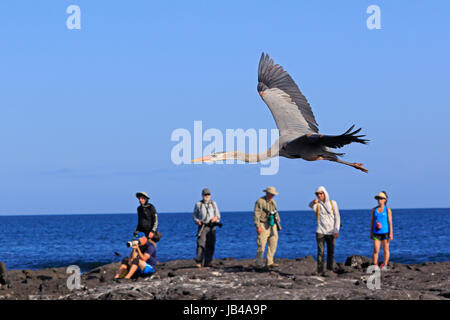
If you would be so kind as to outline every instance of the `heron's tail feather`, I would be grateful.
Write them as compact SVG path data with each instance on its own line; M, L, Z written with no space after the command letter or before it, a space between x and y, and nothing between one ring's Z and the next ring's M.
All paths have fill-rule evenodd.
M340 135L335 136L327 135L323 135L319 140L320 144L332 148L340 148L346 145L354 142L363 144L367 144L370 140L364 139L365 135L356 135L362 130L360 128L356 130L352 131L355 127L353 124L346 132Z

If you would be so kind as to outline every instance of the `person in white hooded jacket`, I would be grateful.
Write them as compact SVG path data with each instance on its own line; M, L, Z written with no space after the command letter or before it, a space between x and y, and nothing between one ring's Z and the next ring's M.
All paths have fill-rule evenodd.
M316 238L318 251L317 258L317 271L319 274L324 272L324 267L323 263L324 257L324 248L326 242L327 250L327 270L333 270L334 256L334 250L336 238L339 236L340 222L340 215L338 206L335 200L330 200L329 194L324 186L319 186L315 192L317 198L308 205L315 211L317 221Z

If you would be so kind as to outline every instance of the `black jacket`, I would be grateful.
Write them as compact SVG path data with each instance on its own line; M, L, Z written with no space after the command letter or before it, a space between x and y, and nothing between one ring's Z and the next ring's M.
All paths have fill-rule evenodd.
M155 208L152 204L148 203L143 206L142 205L137 208L138 218L138 224L136 228L136 231L143 232L147 235L151 232L156 232L158 225L158 218L157 213Z

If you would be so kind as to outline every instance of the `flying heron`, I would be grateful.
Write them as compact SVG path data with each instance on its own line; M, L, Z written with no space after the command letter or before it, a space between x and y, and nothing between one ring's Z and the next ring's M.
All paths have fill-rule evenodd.
M330 148L340 148L353 142L366 144L368 140L362 138L366 135L357 135L362 128L353 131L354 125L341 135L324 135L318 133L318 126L311 108L307 100L289 74L279 65L274 63L268 54L262 53L258 68L258 82L257 89L261 97L270 109L279 130L279 137L269 149L257 154L248 154L240 151L222 152L216 152L210 155L192 160L192 162L203 161L217 161L233 159L249 162L259 162L277 156L289 158L301 158L308 161L325 160L341 163L350 166L367 173L369 171L364 168L362 163L352 163L338 159L344 154L334 152Z

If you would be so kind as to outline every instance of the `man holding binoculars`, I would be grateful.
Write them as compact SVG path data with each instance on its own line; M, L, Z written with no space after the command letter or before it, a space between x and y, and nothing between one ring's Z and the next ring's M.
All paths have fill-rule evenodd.
M202 200L196 203L194 207L193 217L194 223L198 225L196 258L194 259L198 268L202 268L202 262L204 267L210 267L211 265L215 248L216 236L216 226L221 227L220 218L220 212L215 202L211 198L211 191L207 188L202 189Z
M258 199L255 204L254 211L254 222L257 234L257 249L256 268L264 268L264 255L266 244L268 241L267 256L267 260L265 266L269 267L277 267L278 265L274 263L274 256L276 251L278 239L278 231L281 230L280 219L276 206L275 200L273 199L278 193L275 188L271 186L263 190L266 194L266 195Z

